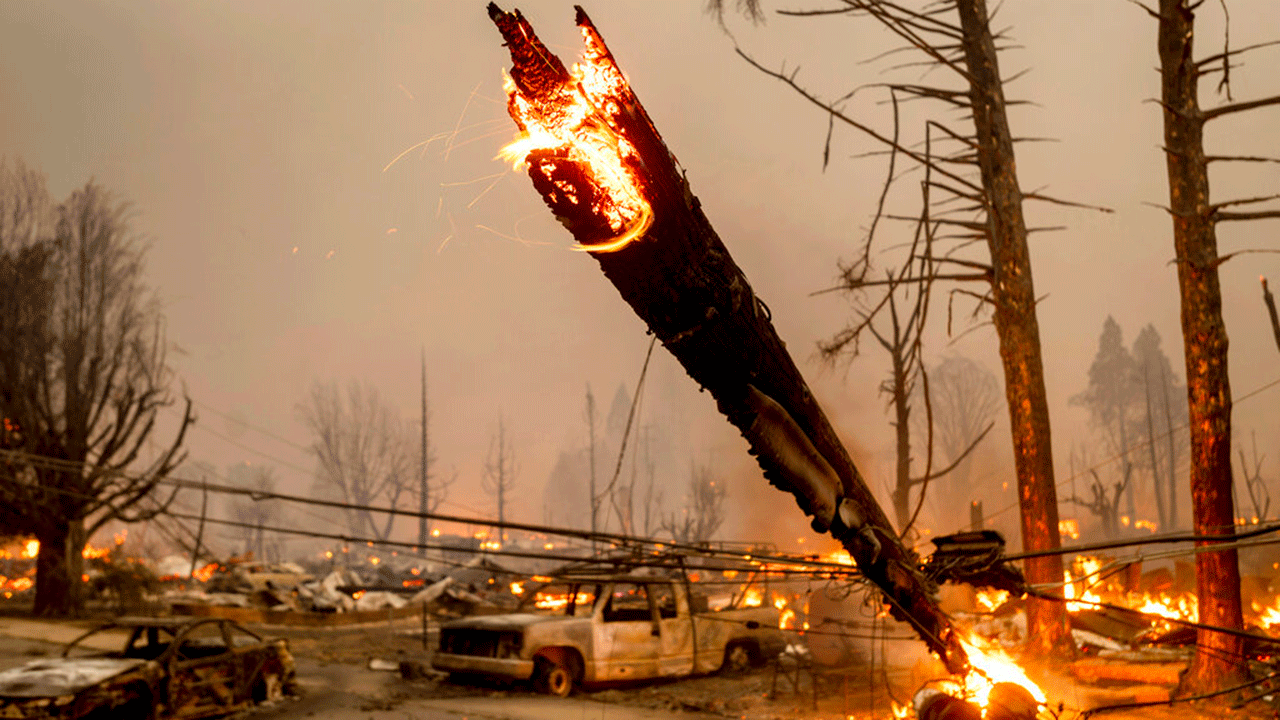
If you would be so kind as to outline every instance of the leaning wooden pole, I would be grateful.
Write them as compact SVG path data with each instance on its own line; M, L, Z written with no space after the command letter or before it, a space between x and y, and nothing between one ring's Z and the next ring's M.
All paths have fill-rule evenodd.
M849 552L863 574L882 590L894 615L910 624L953 673L967 670L966 654L935 598L936 587L920 573L917 556L902 545L772 325L767 307L758 297L705 216L674 156L670 153L591 21L579 6L576 19L586 44L583 60L571 73L541 42L519 11L507 13L490 3L489 14L504 37L513 62L508 84L509 112L522 132L503 153L518 166L526 166L536 190L585 251L591 253L625 300L694 379L715 398L720 411L743 433L767 480L793 495L817 532L831 533Z

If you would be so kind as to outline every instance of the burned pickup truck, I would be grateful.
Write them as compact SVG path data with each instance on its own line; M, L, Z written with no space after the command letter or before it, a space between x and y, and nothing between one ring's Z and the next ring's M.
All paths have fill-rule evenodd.
M628 576L620 577L576 578L528 592L526 612L475 617L447 623L441 627L439 646L431 664L435 669L458 675L478 675L532 681L540 691L567 696L576 685L708 673L727 667L741 667L776 656L786 645L779 627L779 611L771 606L739 607L742 602L719 602L691 590L697 587L682 580Z

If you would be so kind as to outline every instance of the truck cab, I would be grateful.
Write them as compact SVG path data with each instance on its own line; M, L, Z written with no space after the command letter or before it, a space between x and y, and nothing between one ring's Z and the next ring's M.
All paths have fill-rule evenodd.
M689 582L664 578L625 576L575 579L546 585L527 594L525 612L469 618L445 624L441 629L439 646L432 662L435 669L458 674L474 674L533 681L538 690L562 696L569 694L575 685L682 676L717 671L729 660L770 658L786 645L778 626L778 611L771 607L708 609L706 601Z

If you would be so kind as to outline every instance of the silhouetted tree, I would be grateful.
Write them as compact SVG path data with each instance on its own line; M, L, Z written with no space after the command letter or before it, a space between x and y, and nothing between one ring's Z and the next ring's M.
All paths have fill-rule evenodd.
M1131 475L1133 464L1130 457L1133 441L1141 435L1139 429L1142 418L1138 411L1142 400L1139 369L1123 342L1122 330L1112 317L1107 316L1098 344L1098 350L1088 372L1089 381L1086 390L1071 399L1071 403L1087 409L1094 426L1106 441L1108 450L1120 458L1122 471L1127 479ZM1132 517L1136 513L1132 484L1126 481L1122 484L1125 488L1126 513Z
M515 452L510 438L505 429L505 423L500 414L496 432L491 439L490 449L484 468L482 484L486 492L495 497L497 508L497 518L499 526L505 524L507 504L510 493L515 487L518 471ZM505 542L505 534L503 528L499 527L499 542Z
M274 467L244 463L230 467L228 474L229 483L261 495L237 495L228 497L228 509L232 520L247 525L232 527L233 534L243 553L253 553L257 560L279 561L281 553L278 542L268 543L264 526L280 522L280 502L268 497L277 490Z
M132 522L153 518L173 499L153 500L153 490L183 459L182 444L194 417L189 399L171 440L157 443L157 411L172 404L163 323L158 303L144 281L145 245L129 228L128 206L92 180L55 206L49 199L43 177L22 165L0 163L0 419L0 520L9 528L34 535L40 541L34 608L39 614L72 615L82 609L82 547L95 530L113 519Z
M673 540L680 543L705 543L711 539L724 522L724 502L727 495L725 485L717 483L717 479L708 466L691 464L686 507L679 513L670 513L660 522L660 528L670 534Z
M990 429L1001 404L1001 390L999 380L985 367L971 359L958 355L950 355L927 371L934 444L940 455L939 462L954 466L954 470L938 481L944 483L945 497L974 497L969 483L972 467L972 454L980 437ZM930 436L924 413L915 412L912 416L913 431L918 439ZM922 389L915 405L923 405Z
M1133 345L1132 355L1138 369L1141 385L1141 410L1146 434L1147 458L1146 462L1152 478L1161 529L1174 529L1179 523L1177 470L1180 458L1186 447L1186 389L1177 381L1170 361L1160 346L1161 339L1154 327L1149 324L1140 332Z
M394 409L383 403L377 390L370 385L351 381L344 396L336 382L325 383L313 382L307 398L296 407L298 417L314 436L310 449L318 464L316 480L318 491L355 505L398 508L414 497L415 479L413 469L414 443L408 428ZM365 509L344 509L347 526L352 534L387 540L394 525L395 515Z

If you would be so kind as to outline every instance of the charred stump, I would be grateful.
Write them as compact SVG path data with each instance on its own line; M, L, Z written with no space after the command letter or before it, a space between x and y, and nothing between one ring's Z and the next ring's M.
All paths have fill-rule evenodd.
M758 298L703 212L684 175L585 12L578 7L576 20L585 40L584 61L571 73L541 42L519 11L507 13L490 3L489 14L504 37L513 62L508 85L509 110L522 134L505 152L517 165L526 164L533 184L559 220L594 258L625 300L700 386L712 394L721 413L741 431L769 482L793 495L817 532L828 532L847 549L862 573L882 590L894 615L909 624L954 673L967 668L967 657L935 599L935 586L920 573L918 557L903 546L772 325L768 307Z

